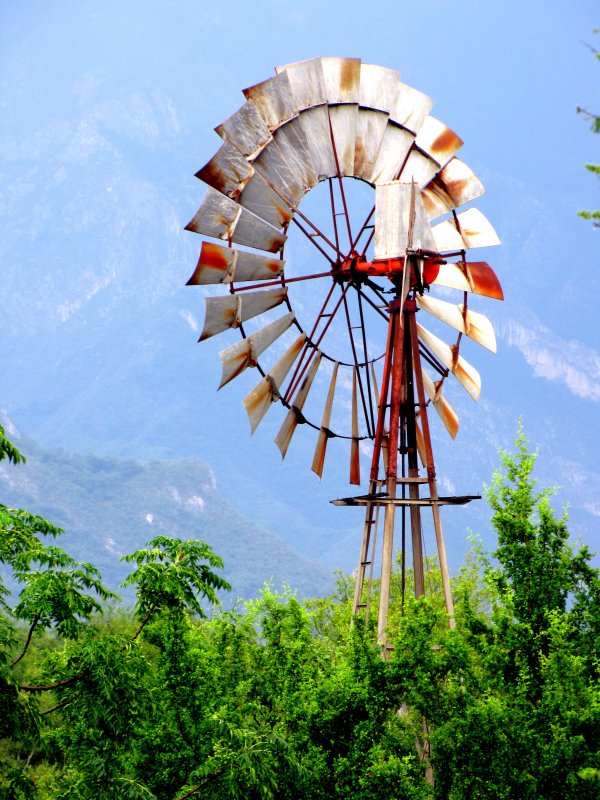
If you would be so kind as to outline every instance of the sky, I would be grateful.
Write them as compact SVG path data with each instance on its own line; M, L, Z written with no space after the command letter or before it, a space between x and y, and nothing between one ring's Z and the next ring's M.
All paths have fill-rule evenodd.
M559 467L568 502L587 503L593 518L600 515L593 489L600 486L597 415L600 398L600 326L596 311L600 285L597 230L576 216L579 208L598 208L598 182L582 165L597 160L599 142L575 108L599 109L598 66L588 47L600 43L597 3L584 1L422 2L305 2L283 4L270 1L215 3L195 1L53 2L0 3L0 156L6 191L0 190L0 213L5 209L10 229L0 249L20 298L30 298L26 326L39 337L61 317L86 313L73 272L58 278L60 260L46 244L59 228L68 253L70 218L53 192L54 142L71 139L70 165L79 164L78 181L90 197L111 190L91 168L90 154L100 135L122 144L130 163L138 162L146 183L168 188L170 225L179 231L173 239L172 273L148 270L145 279L181 287L193 269L197 240L181 231L202 200L203 189L193 176L221 145L213 129L244 103L240 89L270 77L275 66L319 55L352 56L399 70L404 81L434 98L433 112L465 140L461 156L481 178L488 192L476 204L491 220L503 244L485 255L501 278L506 303L487 309L500 337L497 357L480 356L483 390L479 408L464 411L466 425L477 415L485 435L470 458L482 458L482 474L495 458L495 448L510 446L521 410L533 440L552 460L546 472ZM41 415L10 387L0 390L0 401L44 443L92 449L90 408L59 434L46 429ZM207 390L203 400L206 417L217 419L227 401ZM18 271L14 259L33 242L40 257L37 265ZM18 194L40 200L31 213L15 217L13 199ZM201 301L188 293L182 301L189 319L201 321ZM247 437L247 423L238 407L240 422L228 422L228 436ZM128 199L148 232L154 223L142 202ZM569 492L587 473L591 488L588 500ZM20 354L25 370L36 371L40 362L28 361L27 343ZM286 463L286 482L298 466L293 453ZM280 469L276 448L266 469ZM91 221L89 229L100 235L102 225ZM54 300L61 279L65 297ZM107 204L107 218L119 212ZM244 437L244 449L256 445Z

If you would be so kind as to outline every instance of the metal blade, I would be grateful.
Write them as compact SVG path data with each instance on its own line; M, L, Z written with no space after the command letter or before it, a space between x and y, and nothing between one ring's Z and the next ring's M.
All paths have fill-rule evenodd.
M434 383L426 372L422 372L423 382L425 390L452 439L456 437L458 431L459 423L458 416L442 394L442 381Z
M416 441L418 454L422 465L426 467L426 451L424 437L420 426L418 422L415 422Z
M413 133L393 123L390 117L383 135L374 168L372 173L373 183L377 184L389 182L397 178L415 138Z
M418 336L424 344L455 376L459 382L475 401L479 398L481 387L481 382L479 374L475 368L459 355L455 346L449 346L428 330L417 324Z
M419 186L427 185L439 169L441 164L445 163L463 144L462 140L446 126L434 117L427 116L415 140L415 146L411 152L402 170L401 176L404 181L414 180Z
M302 418L301 413L320 364L322 355L320 352L317 352L301 384L299 389L279 431L275 438L275 442L280 450L283 459L285 458L290 442L297 427Z
M222 376L219 389L243 372L247 367L255 367L259 356L288 329L294 320L295 316L293 312L290 312L283 317L269 324L250 336L221 351L219 355L222 363Z
M239 204L271 225L276 228L280 228L291 220L293 213L288 204L274 191L267 184L262 176L258 174L254 174L241 193L238 200Z
M319 181L336 175L336 166L331 144L331 134L329 124L328 107L323 105L305 110L299 115L298 122L302 127L307 140L310 144L310 148L314 169Z
M453 218L435 225L432 229L439 252L457 251L465 249L498 245L500 241L490 222L478 209L470 208Z
M400 73L394 70L376 65L362 63L360 73L359 104L363 107L381 111L389 114L393 107L397 96L397 87L400 82Z
M294 98L299 110L327 103L322 63L320 58L313 59L297 62L275 68L277 73L285 71L288 76Z
M233 146L245 157L251 159L255 158L272 139L271 133L253 103L249 100L229 118L215 129L218 135Z
M350 476L349 483L355 485L360 485L360 471L358 419L357 379L357 368L353 367L352 390L352 438L351 447L350 470Z
M329 107L329 116L331 123L331 129L341 176L354 176L354 167L355 149L358 114L358 105L345 104ZM330 148L334 145L330 142Z
M255 169L273 189L279 196L281 201L291 209L295 209L306 192L305 181L302 175L298 170L296 160L290 153L286 141L282 138L282 144L286 151L281 149L275 141L269 147L265 149L253 163Z
M275 252L281 249L287 237L270 226L263 220L248 211L225 195L209 186L205 197L197 213L185 229L213 237L231 241L269 252Z
M339 364L340 363L335 361L331 378L320 430L316 446L311 469L320 477L322 477L327 444L327 442L331 435L330 429L331 415L332 411Z
M274 138L284 157L299 177L300 181L300 187L303 194L318 183L318 175L314 166L312 149L303 127L297 118L278 129Z
M205 298L206 308L206 313L204 325L199 342L228 329L237 327L244 322L281 304L287 295L287 287L274 289L249 293L227 295L223 297L213 297Z
M326 98L329 104L348 103L358 103L359 99L361 72L361 60L357 58L344 58L322 57L321 60Z
M286 261L230 248L210 242L203 242L198 263L193 274L186 284L191 285L228 284L234 280L238 282L265 280L273 280L283 274Z
M254 169L236 148L226 142L217 152L209 162L196 173L196 177L218 191L228 196L234 200L237 200L242 190L254 173Z
M456 157L451 159L443 169L438 172L422 191L423 200L427 216L430 220L455 209L477 198L485 193L483 185L469 167L462 161Z
M457 305L435 298L427 296L417 296L417 302L420 308L428 312L438 319L464 334L491 351L496 353L496 337L491 322L482 314L466 309L463 304Z
M290 83L287 72L282 72L267 80L243 90L246 99L252 101L269 129L274 130L298 115L298 107L294 100Z
M436 250L435 241L426 217L420 194L414 190L414 184L395 181L376 186L375 237L374 260L404 257L408 247L414 251L421 249L428 250ZM412 232L412 242L408 242L409 231ZM411 226L411 210L413 222Z
M249 419L252 434L254 432L273 402L279 398L279 390L285 378L301 351L306 341L306 334L302 334L293 344L259 383L243 400L243 404Z
M390 118L394 121L410 131L415 133L419 132L429 112L433 105L433 100L423 93L406 84L399 82L396 87L396 94L390 110Z
M485 262L460 262L435 265L438 270L437 275L431 283L470 292L495 299L504 300L504 295L498 279L492 268Z
M354 160L354 176L371 183L373 182L373 172L389 116L387 113L367 108L359 107L358 112Z

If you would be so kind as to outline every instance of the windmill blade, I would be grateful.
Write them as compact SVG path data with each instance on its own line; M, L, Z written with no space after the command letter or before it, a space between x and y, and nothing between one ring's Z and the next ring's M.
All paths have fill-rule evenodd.
M360 466L359 447L358 414L357 381L357 367L353 367L352 390L352 435L350 465L350 484L356 485L360 485Z
M252 101L265 123L271 132L298 115L298 108L293 98L291 86L287 72L284 71L258 84L243 90L246 99Z
M372 174L372 182L377 185L391 181L397 178L404 164L415 138L414 133L396 124L390 118L384 132Z
M235 147L225 142L209 162L196 173L196 177L221 193L226 195L236 201L240 194L254 173L254 169Z
M264 257L260 255L230 248L210 242L203 242L198 263L194 272L186 284L189 285L229 284L233 281L242 282L265 280L274 280L284 273L285 260Z
M244 322L275 307L283 302L287 295L287 287L249 293L227 295L223 297L211 297L205 298L206 308L206 313L204 325L199 341L202 341L227 329L237 327Z
M427 296L416 296L418 306L438 319L464 334L491 351L496 353L496 339L493 327L489 319L482 314L472 311L462 304L457 305L435 298Z
M431 181L422 189L422 196L428 220L434 219L467 203L484 194L485 190L481 182L468 166L457 157L451 159L445 167L435 174Z
M425 120L416 138L414 147L411 151L401 172L402 179L406 181L414 180L420 187L429 183L442 164L449 160L464 142L449 128L434 117L428 116Z
M274 136L276 143L287 163L292 167L300 182L299 189L301 196L318 183L318 176L313 161L312 143L308 139L304 129L298 117L280 128Z
M252 434L254 432L273 402L279 398L279 390L286 376L299 355L306 342L306 334L302 334L268 372L255 388L244 398L243 404L249 419Z
M255 367L259 356L287 330L295 319L295 315L292 311L281 318L267 325L250 336L221 351L219 355L222 363L222 377L218 388L221 388L244 371L247 367Z
M407 249L418 250L435 250L435 241L426 217L420 194L414 190L414 184L394 181L376 186L375 237L374 260L405 257ZM409 233L411 233L412 242L409 242Z
M321 62L326 100L330 104L358 104L360 91L361 77L361 60L357 58L345 58L321 57Z
M281 228L289 223L293 215L290 205L281 198L266 182L262 175L255 173L245 186L238 199L239 204L271 225L276 228Z
M357 120L354 159L354 176L362 179L373 184L373 172L377 159L380 147L389 117L388 113L368 108L359 107Z
M327 101L321 57L298 62L275 68L277 73L286 72L292 89L292 95L299 110L325 104Z
M334 364L320 429L314 454L311 468L321 479L326 453L327 441L331 437L330 424L338 372L339 362L336 361Z
M470 208L453 218L435 225L432 229L438 252L458 251L472 248L498 245L500 241L490 222L478 209Z
M458 417L456 413L442 394L442 381L434 383L426 372L422 371L422 375L424 388L452 439L456 437L458 431L459 423Z
M200 208L194 217L188 224L185 229L212 237L231 241L268 252L276 252L280 250L285 242L287 237L225 195L209 187Z
M252 101L248 101L223 123L215 128L216 133L223 139L231 144L243 156L248 159L254 159L266 146L272 139L271 133Z
M458 354L456 346L451 347L445 343L432 333L417 323L418 336L424 344L442 364L448 368L474 400L478 400L481 388L481 380L477 370Z
M329 117L331 126L330 137L330 147L335 146L335 151L341 176L354 176L354 168L355 150L358 115L358 104L344 104L329 107Z
M390 112L390 119L415 134L419 133L433 104L433 100L423 93L399 81L396 87L395 95Z
M417 446L417 450L422 466L426 466L427 462L425 442L423 434L420 426L417 420L415 422L416 442Z
M469 292L499 300L504 300L504 295L498 279L492 268L485 262L460 262L436 265L438 275L431 281L434 284Z
M284 206L291 210L295 209L306 192L306 182L303 176L303 170L299 170L297 160L289 156L278 144L279 139L273 142L270 147L266 148L253 163L255 170L275 192ZM283 148L287 148L286 140L281 138Z
M314 170L319 181L337 175L336 165L331 143L331 133L330 129L328 107L323 105L303 110L298 119L298 124L301 125L310 147Z
M291 406L278 433L275 438L275 442L280 450L283 460L285 457L294 433L300 421L303 421L302 415L302 411L320 364L322 355L318 350L303 380Z

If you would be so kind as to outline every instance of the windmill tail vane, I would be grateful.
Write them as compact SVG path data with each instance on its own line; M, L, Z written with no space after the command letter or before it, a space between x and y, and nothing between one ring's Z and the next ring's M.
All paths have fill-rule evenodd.
M253 433L274 403L287 410L275 440L284 459L298 427L316 431L312 471L322 477L330 439L346 440L350 449L349 483L361 485L360 449L370 442L371 460L367 494L333 500L335 505L364 506L365 512L353 612L370 614L375 560L381 558L377 635L385 656L391 650L387 631L397 515L401 518L402 585L410 545L416 596L425 593L422 508L431 508L448 621L455 622L440 512L442 505L467 503L473 496L439 497L429 417L432 406L451 438L457 435L460 420L444 392L451 377L476 401L482 388L479 373L460 351L468 339L495 353L495 335L489 318L471 308L471 296L503 300L501 285L488 262L468 260L468 250L500 244L492 225L471 203L485 192L479 178L455 155L463 143L457 134L430 114L433 103L425 94L403 83L398 72L353 58L316 58L276 68L274 76L243 91L247 101L215 130L224 143L196 176L208 186L200 208L185 228L206 237L189 284L226 289L206 297L206 313L200 341L236 328L243 338L220 352L222 372L219 389L252 367L261 378L243 400ZM354 178L371 192L369 214L351 204ZM318 185L328 190L324 209L315 213L300 203ZM416 319L430 318L435 329L450 328L456 337L450 344ZM296 236L311 257L285 259ZM315 310L292 306L293 297L309 299ZM376 539L383 515L383 541Z

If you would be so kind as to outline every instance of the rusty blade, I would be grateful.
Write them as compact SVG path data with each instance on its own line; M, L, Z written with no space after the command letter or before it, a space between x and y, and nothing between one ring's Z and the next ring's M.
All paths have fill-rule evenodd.
M453 373L459 382L471 396L474 400L478 400L481 388L481 380L477 370L458 354L456 346L449 346L428 330L417 324L418 335L423 343L438 359L445 366Z
M407 248L414 250L435 250L435 242L429 225L427 221L421 197L418 191L413 191L413 184L395 181L376 186L375 239L374 254L375 260L402 257L406 254ZM411 232L411 243L407 240Z
M352 390L352 436L351 447L350 470L350 476L349 483L355 485L360 485L360 461L359 452L358 409L357 386L357 367L353 367Z
M456 437L459 426L458 416L442 394L442 381L434 383L427 373L423 372L422 374L425 391L431 400L436 410L452 439Z
M321 424L311 468L320 478L322 474L326 452L327 442L331 436L330 425L339 364L337 360L334 364Z
M254 292L241 295L227 295L223 297L213 297L205 298L206 312L204 325L199 342L228 329L237 327L244 322L281 304L287 295L287 287Z
M423 186L430 182L439 169L440 165L448 161L462 145L462 140L450 129L434 117L427 116L415 140L415 146L411 152L402 170L401 176L403 180L414 180L419 186Z
M299 115L298 122L302 127L306 138L310 145L310 150L315 172L319 181L336 175L336 166L332 148L329 121L328 107L323 105L305 110Z
M323 104L327 102L321 57L297 62L275 68L277 74L286 71L288 76L295 102L300 110Z
M359 107L357 121L354 160L354 176L371 183L373 182L373 172L389 116L386 112L379 111L368 108Z
M384 132L372 174L372 182L376 184L388 182L397 179L415 138L414 134L406 129L392 122L390 118Z
M451 159L443 169L436 173L430 182L423 188L422 195L428 219L433 219L443 214L453 210L477 198L485 193L483 185L469 167L457 157Z
M318 175L314 165L312 149L303 127L297 118L278 129L274 137L277 144L289 164L293 164L294 171L300 178L302 192L307 191L318 183Z
M500 241L490 222L478 209L472 208L458 214L456 218L449 219L435 225L432 229L439 252L455 251L472 248L498 245Z
M198 263L194 272L187 285L227 284L233 281L241 282L277 279L283 272L286 261L230 248L210 242L203 242Z
M418 306L438 319L464 334L491 351L496 353L496 337L490 320L482 314L466 309L463 304L457 305L429 296L416 296Z
M283 317L267 325L250 336L221 351L219 355L222 363L222 376L219 389L243 372L246 368L256 366L259 356L289 328L295 317L294 312L290 312Z
M460 262L438 265L438 273L432 283L438 285L465 291L500 300L505 299L498 279L492 268L485 262Z
M215 128L218 135L233 146L245 157L251 159L255 158L272 139L271 133L252 101L248 101L223 123Z
M415 133L419 132L433 104L433 100L423 93L399 81L396 87L396 94L390 110L390 118L397 123L412 132Z
M322 354L317 352L306 375L303 380L291 406L284 420L280 429L275 438L275 442L280 450L283 460L285 457L294 433L300 421L303 420L302 415L302 411L315 377L321 361Z
M306 191L305 182L302 173L298 171L298 166L295 158L290 156L289 150L286 146L287 142L282 139L282 144L286 149L282 150L276 141L272 142L270 146L263 151L253 163L255 170L277 194L282 202L291 210L295 210Z
M350 103L358 104L359 100L361 73L361 60L357 58L346 58L322 57L321 61L326 99L329 104Z
M185 229L213 237L231 241L269 252L275 252L281 249L287 237L225 195L208 186L206 195L197 213Z
M341 176L354 176L354 167L355 149L358 114L358 104L345 104L329 107L329 115L331 123L331 134L334 142ZM330 140L330 147L333 146Z
M267 374L259 383L243 400L243 404L249 419L252 434L254 432L273 402L279 398L280 388L285 378L301 351L306 341L306 334L302 334L276 363Z
M223 194L225 194L236 201L242 190L254 173L254 169L236 148L226 142L217 152L209 162L196 173L196 177Z
M292 90L287 73L282 72L262 82L243 90L246 99L252 101L268 128L273 131L289 120L298 115L298 108L292 95Z
M239 204L271 225L276 228L280 228L292 218L293 212L289 205L267 184L262 176L255 173L245 186L238 199Z

